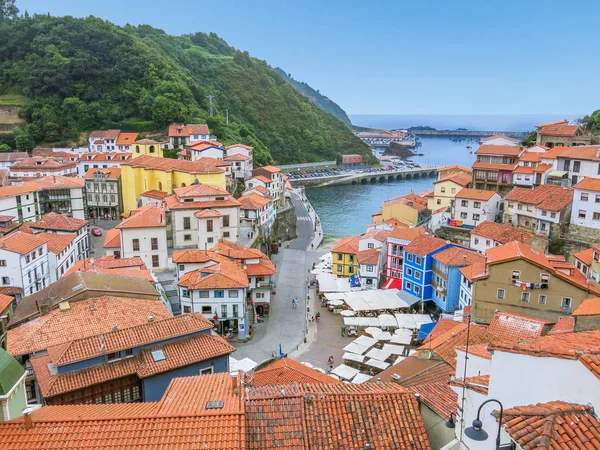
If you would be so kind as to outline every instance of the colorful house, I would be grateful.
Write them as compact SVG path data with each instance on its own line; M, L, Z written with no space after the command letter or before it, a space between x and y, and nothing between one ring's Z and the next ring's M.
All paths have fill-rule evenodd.
M0 422L16 419L22 415L22 410L26 407L27 403L25 384L26 373L23 367L9 354L2 348L0 348Z
M434 182L434 191L433 196L428 197L428 208L432 211L448 207L451 205L457 194L464 188L468 187L472 180L472 178L470 174L462 172L451 172L444 175L441 175L439 179Z
M417 297L423 303L432 299L433 293L432 281L433 271L433 255L446 249L455 246L441 239L427 235L423 235L416 238L408 245L404 248L403 257L403 276L402 291Z
M332 274L340 276L349 277L358 273L358 259L357 254L359 250L359 246L360 236L352 236L341 240L332 248L332 261L333 265Z
M386 271L387 279L385 285L389 289L397 286L401 289L403 265L403 253L404 247L411 243L416 238L425 234L425 229L421 227L410 228L406 227L397 227L388 235L386 243L387 247L387 256Z
M163 157L163 150L160 143L156 141L149 139L142 139L135 141L132 145L132 158L136 158L140 156L144 156Z
M434 194L430 191L426 191L418 194L411 193L401 196L388 199L383 202L381 211L373 214L373 223L385 222L390 219L396 219L402 223L409 226L415 226L421 222L425 218L427 210L428 197Z

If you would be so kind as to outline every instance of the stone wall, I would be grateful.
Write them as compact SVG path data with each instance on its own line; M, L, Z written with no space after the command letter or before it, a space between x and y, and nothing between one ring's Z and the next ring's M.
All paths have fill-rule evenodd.
M297 225L296 210L294 206L291 206L286 208L282 209L277 212L276 218L272 228L271 236L270 237L272 242L283 241L288 241L297 238Z
M436 237L442 239L460 243L466 246L470 246L471 229L462 228L458 227L442 226L435 231Z

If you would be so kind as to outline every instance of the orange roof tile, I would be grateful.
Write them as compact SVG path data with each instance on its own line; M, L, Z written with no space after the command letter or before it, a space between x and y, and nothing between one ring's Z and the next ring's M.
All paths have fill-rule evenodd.
M448 319L440 318L436 324L427 337L423 340L422 345L424 345L439 336L456 327L461 326L461 322L456 321Z
M115 228L115 229L108 230L105 235L105 239L104 241L103 248L120 248L121 244L120 235L120 230Z
M519 140L503 134L497 134L484 138L480 139L481 142L485 142L496 139L500 138L503 139L508 140L515 143L519 143L522 141L519 141Z
M552 169L553 166L549 164L540 164L532 169L534 173L541 172L545 172L551 169Z
M152 282L155 280L147 268L141 257L117 258L113 256L105 256L98 258L88 258L77 261L64 275L64 277L76 272L87 272L125 276L145 279Z
M371 265L375 265L378 263L380 255L380 249L366 249L368 250L358 251L357 253L357 257L359 264Z
M552 266L544 253L539 250L517 241L512 241L507 244L492 248L487 250L487 263L491 264L524 258L529 261L547 269L552 270Z
M485 256L475 251L459 247L451 247L433 255L433 259L447 266L459 267L470 266L477 263L485 263Z
M10 329L8 333L8 352L14 355L22 355L45 350L51 347L78 339L103 333L110 333L115 324L121 329L147 323L148 317L153 316L155 321L164 320L172 316L161 301L129 298L103 296L71 303L70 308L66 310L54 309L47 314L25 323L15 328Z
M2 237L0 237L0 249L5 250L23 255L33 251L39 247L43 246L46 242L44 238L31 234L18 231Z
M525 150L520 146L507 146L499 145L483 144L476 150L475 154L480 155L493 155L510 156L519 157Z
M535 205L537 208L550 211L561 211L573 201L573 189L569 188L565 188L555 185L542 185L531 189L517 187L512 189L505 197L504 201L512 201Z
M257 249L251 249L227 240L225 239L220 239L213 247L211 250L218 254L225 256L232 259L243 261L243 260L261 258L266 258L266 255Z
M215 208L238 207L241 203L230 195L226 196L223 194L224 200L212 200L190 201L181 201L176 195L173 195L165 197L164 201L167 207L171 210L175 210L179 209L184 210L210 209Z
M66 249L68 245L72 243L76 239L76 234L68 234L46 233L38 233L34 236L44 239L47 245L48 251L57 254L61 252Z
M487 396L489 387L490 375L481 375L479 376L468 377L465 379L455 379L450 381L450 385L458 387L465 387L471 390Z
M469 188L463 188L456 194L455 199L469 199L486 201L491 199L495 195L498 193L494 191L481 190Z
M256 175L258 176L253 176L250 180L255 179L262 182L263 183L270 183L271 181L272 180L262 175Z
M268 276L276 274L276 269L273 263L269 259L265 257L260 259L258 263L250 264L252 263L245 263L246 268L245 269L247 276Z
M15 298L11 296L0 293L0 313L4 312L13 301L15 301Z
M298 383L318 383L340 384L340 381L309 367L295 360L288 358L281 358L257 370L247 379L247 383L251 386L259 386Z
M226 149L228 150L232 148L239 147L245 148L246 149L253 150L253 148L254 147L243 144L232 144L234 145L227 146Z
M248 194L244 195L238 199L240 203L240 209L247 210L257 210L262 208L273 201L273 198L269 196L264 196L259 194L253 193Z
M474 356L490 360L492 359L492 354L488 350L488 344L470 344L467 351L466 345L457 347L456 349L467 353Z
M573 312L572 315L576 317L581 316L593 316L600 315L600 298L595 298L591 299L589 298L584 300Z
M420 236L425 234L426 232L425 228L421 226L415 227L411 227L399 226L392 230L388 237L389 238L393 238L405 241L411 241Z
M107 168L91 168L85 173L84 178L93 178L95 173L100 172L106 175L110 179L116 179L120 178L121 174L121 169L118 167L111 167Z
M410 356L380 373L377 377L386 376L385 371L391 376L390 372L395 373L401 377L397 383L406 388L409 388L429 383L440 382L448 383L450 377L454 375L455 369L444 361L436 360L425 360ZM426 362L429 364L422 364Z
M458 395L449 385L447 381L439 381L431 383L417 385L409 388L412 391L419 394L421 401L439 416L446 420L450 418L451 414L456 414L457 409Z
M589 249L574 253L573 256L576 260L577 259L587 266L589 267L592 263L593 253L593 248L589 248Z
M29 182L38 185L40 189L54 189L77 188L82 188L85 184L85 180L82 178L69 177L56 175L38 178Z
M372 238L380 242L385 242L388 236L391 232L391 231L386 230L372 229L360 236L361 239L366 238Z
M42 215L41 219L30 224L30 228L49 230L64 231L75 232L83 228L88 224L87 220L73 218L66 215L52 212Z
M29 183L11 185L9 186L0 186L0 198L4 198L31 193L38 191L42 188L35 183L27 182Z
M169 195L167 192L156 190L152 190L144 192L140 196L142 197L146 197L161 200L165 198L165 197Z
M587 146L583 146L563 147L563 150L557 154L557 157L588 160L595 161L600 161L600 146L596 145L589 145Z
M472 175L462 172L451 172L439 177L441 178L432 184L435 184L446 181L454 182L454 183L459 185L465 187L472 181Z
M163 205L159 203L151 203L151 204L144 206L133 212L131 216L125 219L117 225L117 229L143 228L160 227L166 227L166 222L165 209Z
M122 132L120 132L116 142L117 147L118 146L126 146L130 145L137 139L138 135L138 133Z
M269 193L268 189L265 188L265 187L258 185L260 186L256 186L249 188L242 192L242 196L246 195L252 191L255 190L264 195L268 195Z
M221 213L215 210L208 209L204 209L195 213L195 217L203 219L213 218L217 218L222 217Z
M575 189L589 190L594 191L600 191L600 179L592 178L585 177L574 186Z
M489 163L485 162L475 161L473 164L473 169L493 170L512 171L516 169L519 163L509 164L505 164ZM506 148L513 148L510 146L503 146Z
M557 333L572 332L574 331L575 320L573 316L562 316L558 321L552 328L548 333L549 335Z
M358 252L358 247L360 236L352 236L339 240L330 252L334 253L338 253L355 254Z
M200 183L192 185L178 188L174 189L174 192L177 197L184 198L188 198L209 196L224 196L228 197L230 196L229 192L223 189L216 186L212 186Z
M464 166L458 165L450 165L448 166L444 166L439 168L438 171L441 172L450 170L454 169L458 169L464 172L472 173L472 169Z
M473 282L476 277L484 275L486 272L486 266L485 262L482 263L474 264L470 266L459 268L459 270L469 281Z
M191 289L225 289L248 288L248 279L246 273L239 262L223 259L215 265L185 273L178 281L178 286L182 286Z
M542 128L553 125L555 126L562 125L568 125L570 120L564 119L551 122L536 125L536 128Z
M527 242L533 238L533 234L527 232L521 229L505 224L501 224L488 221L484 221L479 224L472 230L471 234L474 235L492 239L497 242L504 244L513 241Z
M274 166L264 166L259 169L261 169L265 170L271 173L275 173L280 172L282 171L278 168Z
M539 162L544 153L536 152L531 152L527 151L519 157L519 161L524 162L532 162L536 163Z
M179 124L172 124L169 126L168 133L169 137L176 137L180 136L185 137L189 137L191 133L191 135L209 135L210 133L208 125L204 124L191 124L187 125Z
M545 403L539 403L535 405L519 406L504 410L503 419L503 428L520 448L527 449L535 448L541 450L560 449L587 450L600 448L600 423L595 415L593 408L589 405L580 405L572 404L561 401L553 401ZM498 419L499 415L497 411L492 414Z
M404 251L420 256L425 256L447 245L447 242L439 238L428 235L422 235L417 237L410 243L404 248Z
M550 327L554 322L543 320L537 318L515 313L497 311L492 318L488 330L499 339L505 341L516 341L528 339L540 336L546 331L548 331Z
M203 263L211 261L214 259L212 252L208 252L204 250L189 249L191 250L182 250L174 251L172 257L173 262L178 264L181 263Z
M224 170L213 165L209 165L194 161L190 161L167 158L158 158L156 157L143 155L125 162L121 165L124 165L136 168L142 168L150 170L159 170L168 172L173 171L182 172L192 174L215 174L224 173Z
M538 134L544 135L563 136L574 136L579 129L579 125L552 125L550 126L545 126L538 130Z
M534 172L534 167L528 166L519 166L512 172L515 174L533 174Z

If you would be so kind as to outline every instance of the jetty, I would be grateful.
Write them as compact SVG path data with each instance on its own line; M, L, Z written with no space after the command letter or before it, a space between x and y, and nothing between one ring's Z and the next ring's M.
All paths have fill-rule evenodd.
M360 184L364 185L417 179L431 177L437 177L439 166L429 165L421 165L421 167L406 168L400 168L388 171L372 172L347 172L339 175L290 180L292 186L326 186L346 184Z
M418 137L439 137L462 138L483 138L498 135L504 135L518 139L523 139L529 136L530 132L514 131L486 131L464 130L411 130L411 133Z

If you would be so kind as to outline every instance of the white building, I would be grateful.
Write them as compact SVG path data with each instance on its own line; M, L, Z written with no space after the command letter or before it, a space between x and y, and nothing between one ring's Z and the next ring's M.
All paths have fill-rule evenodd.
M213 141L200 141L187 145L186 147L189 151L191 161L197 161L202 158L213 158L222 161L224 156L224 150L219 142Z
M269 196L264 196L252 191L245 191L238 200L240 203L240 220L244 223L256 226L264 226L271 229L276 217L276 212L273 198Z
M46 157L36 156L30 158L19 160L12 164L9 169L11 178L24 181L51 176L60 176L73 177L77 176L77 166L76 162L62 157Z
M273 166L265 166L253 170L253 178L250 183L246 182L246 188L254 186L252 180L262 177L261 181L268 190L269 188L269 195L274 198L277 208L283 207L285 204L285 183L280 169Z
M156 203L138 209L132 212L131 216L123 220L116 228L120 230L120 255L125 258L139 256L150 270L164 270L168 264L168 259L166 215L164 205Z
M224 157L224 161L230 163L232 167L232 173L234 178L244 180L250 178L252 174L253 167L251 159L241 154L236 154L232 155L228 155Z
M517 227L505 224L496 223L491 221L483 221L471 231L470 247L484 254L491 248L511 242L516 240L523 243L527 243L533 238L533 234Z
M91 152L108 152L118 150L117 141L121 130L113 129L110 130L98 130L94 131L89 135L88 142L89 148Z
M78 253L76 243L75 245L76 234L39 233L35 235L45 240L48 250L48 260L50 279L50 283L54 283L64 275L78 260Z
M132 156L130 152L106 152L102 153L95 152L91 153L82 154L77 161L77 170L78 176L83 177L90 169L113 168L120 168L122 163L130 161Z
M74 259L75 261L89 257L91 249L88 228L88 221L71 217L65 215L54 213L49 213L42 216L40 220L30 224L30 228L34 234L41 233L50 233L62 235L75 235L73 245L75 249Z
M501 134L497 135L494 135L480 140L482 144L491 145L517 146L521 146L521 142L517 139Z
M19 160L29 158L29 154L26 152L2 152L0 155L0 169L7 169L14 163Z
M463 225L475 226L483 221L494 221L499 213L502 199L498 192L476 189L464 188L456 194L453 207L453 215L454 219L463 220Z
M566 147L557 153L554 168L555 170L564 172L563 178L565 179L567 186L574 186L585 177L592 178L600 178L600 146L593 146L580 146Z
M50 278L47 249L47 245L44 239L28 233L19 231L0 238L0 286L15 286L23 289L23 296L27 296L46 288L50 283Z
M38 197L41 208L41 213L45 213L54 212L71 216L77 219L85 219L87 216L87 208L85 205L86 201L83 193L85 188L85 180L80 178L57 176L52 176L36 179L30 183L39 186Z
M38 192L41 188L36 183L25 183L23 184L16 184L9 186L0 187L0 215L13 217L15 221L22 223L25 221L31 221L36 220L40 217L41 213L39 205Z
M359 268L358 273L362 288L367 289L378 289L379 285L379 279L383 266L382 248L373 248L360 251L357 253L357 257Z
M210 140L210 132L208 126L205 124L190 124L186 125L180 124L171 124L168 131L169 137L168 148L172 149L177 148L183 149L185 146L197 141L206 140Z
M190 186L174 189L174 194L165 198L165 202L171 215L171 223L174 249L187 248L209 249L220 239L226 239L237 242L239 238L240 202L232 197L226 190L212 186L200 184L194 184Z
M600 179L588 178L584 178L574 186L573 206L571 212L571 224L572 224L592 230L600 230Z
M471 305L472 301L472 293L473 279L474 273L478 273L481 271L485 271L485 265L477 265L473 265L459 268L461 279L459 294L459 309L462 310L466 307Z

